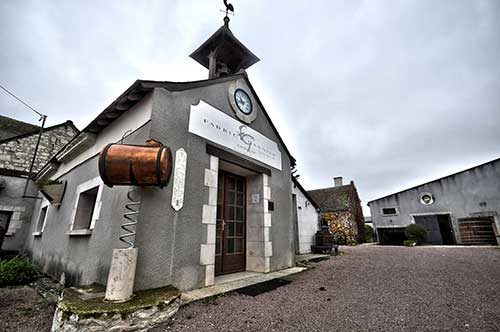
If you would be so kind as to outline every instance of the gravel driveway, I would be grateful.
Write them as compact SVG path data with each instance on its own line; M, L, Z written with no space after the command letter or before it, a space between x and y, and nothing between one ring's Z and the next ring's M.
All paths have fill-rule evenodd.
M37 332L50 331L54 311L54 307L47 303L33 288L26 286L10 287L0 288L0 331L5 332L17 331L28 332Z
M500 250L495 248L484 248L388 247L364 245L356 247L343 248L346 254L315 264L316 268L295 276L292 283L255 297L233 293L208 302L195 303L181 309L172 323L157 327L154 331L410 331L500 331Z

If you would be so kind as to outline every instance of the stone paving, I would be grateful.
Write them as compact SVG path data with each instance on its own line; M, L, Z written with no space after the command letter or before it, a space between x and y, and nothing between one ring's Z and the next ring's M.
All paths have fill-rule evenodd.
M230 281L217 283L213 286L197 289L183 293L181 299L183 304L187 304L196 301L226 293L237 289L272 280L273 279L285 277L302 272L307 268L301 267L295 267L269 273L252 273L251 276Z

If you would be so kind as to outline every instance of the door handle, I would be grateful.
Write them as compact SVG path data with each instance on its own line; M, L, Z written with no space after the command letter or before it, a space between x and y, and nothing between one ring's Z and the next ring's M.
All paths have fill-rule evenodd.
M226 220L222 219L221 228L223 232L225 228L225 221Z

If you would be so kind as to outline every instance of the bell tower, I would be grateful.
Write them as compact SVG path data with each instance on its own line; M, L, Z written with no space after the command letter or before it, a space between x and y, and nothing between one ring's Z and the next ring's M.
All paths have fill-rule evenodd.
M229 28L229 22L228 11L234 12L234 7L225 0L224 1L226 8L226 15L224 18L224 24L209 38L189 56L209 70L209 79L222 77L234 74L240 71L245 70L260 60L256 55L255 55L242 43L235 37Z

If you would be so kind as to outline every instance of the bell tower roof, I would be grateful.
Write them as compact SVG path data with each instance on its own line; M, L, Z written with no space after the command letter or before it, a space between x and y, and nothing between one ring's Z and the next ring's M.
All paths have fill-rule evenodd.
M257 56L252 53L249 49L234 36L228 25L230 19L226 16L224 19L224 25L217 30L214 34L193 52L190 56L192 58L209 70L209 78L213 78L235 74L241 70L245 70L260 60Z

